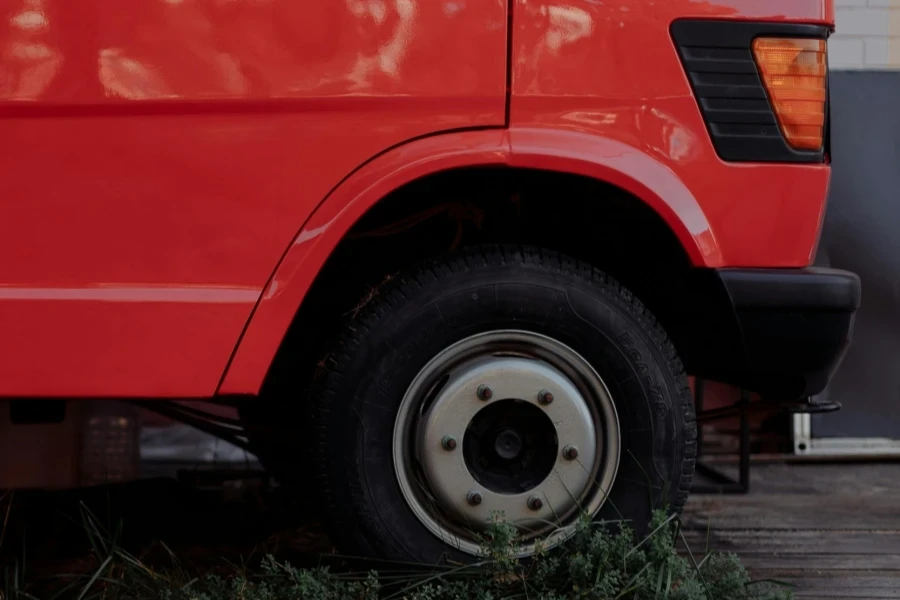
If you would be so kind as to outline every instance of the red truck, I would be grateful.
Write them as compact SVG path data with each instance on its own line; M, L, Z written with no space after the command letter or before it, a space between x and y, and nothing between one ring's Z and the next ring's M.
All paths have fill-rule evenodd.
M476 536L494 510L522 525L521 555L563 539L580 513L646 524L653 506L681 510L690 489L698 436L687 373L743 387L773 401L797 404L823 390L847 348L860 295L859 279L848 272L811 268L824 213L830 173L827 40L833 28L833 0L626 0L619 2L527 0L257 0L0 0L0 256L0 395L18 406L35 399L209 400L237 405L253 449L278 476L319 497L341 550L407 560L462 559L476 552Z

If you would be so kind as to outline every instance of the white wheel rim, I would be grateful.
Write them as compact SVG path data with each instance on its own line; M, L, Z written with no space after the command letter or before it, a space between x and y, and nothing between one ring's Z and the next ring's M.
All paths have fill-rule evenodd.
M394 425L393 450L395 474L405 500L420 522L437 538L465 553L476 556L480 551L476 535L486 528L492 515L498 512L520 528L520 543L515 552L521 558L535 553L538 543L545 549L559 544L570 536L581 514L595 515L604 503L619 468L620 432L615 406L602 379L586 360L569 347L545 335L519 330L502 330L475 335L455 343L434 357L413 380L402 400ZM536 424L521 435L514 427L503 429L493 446L472 434L491 414L492 432L505 427L503 414L516 415L510 422ZM481 468L489 462L522 466L528 482L520 491L507 487L516 477L501 479L492 470ZM493 394L490 400L479 399L479 387L488 386ZM549 403L541 402L540 392L550 390L554 399ZM491 461L472 453L477 446ZM555 444L548 440L547 432L555 433ZM531 462L519 458L524 452ZM516 443L524 438L532 444ZM478 445L467 443L477 439Z

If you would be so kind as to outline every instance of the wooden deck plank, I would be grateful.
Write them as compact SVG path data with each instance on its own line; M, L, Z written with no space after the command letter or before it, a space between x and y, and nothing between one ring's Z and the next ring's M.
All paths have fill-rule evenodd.
M772 530L736 530L726 531L713 529L708 537L705 531L685 531L685 537L693 551L703 550L707 547L712 550L743 553L758 553L807 554L812 552L820 554L841 555L849 554L868 555L900 554L900 532L856 531L790 530L786 531Z
M861 496L872 496L882 494L891 496L900 491L900 461L863 464L844 463L828 464L756 464L751 467L751 496L786 494L797 496L830 496L836 494L857 494ZM734 467L716 466L734 477L738 473ZM711 497L699 495L695 498ZM746 496L730 496L736 498Z
M842 598L846 600L858 598L865 598L869 600L880 600L883 598L892 598L895 600L899 597L897 590L879 589L873 588L854 588L850 589L798 590L794 590L794 597L798 600L802 598L812 598L819 600L826 598Z
M755 579L778 579L796 585L796 598L900 598L900 464L878 464L796 465L755 465L751 471L751 493L744 495L694 495L689 502L683 518L685 538L694 554L702 554L708 549L738 553Z
M767 578L772 577L795 586L794 592L797 597L872 598L897 598L900 594L900 579L888 579L877 577L863 577L845 576L841 578L825 577L776 577L768 572L764 571L760 573L761 578Z
M766 569L785 573L830 572L835 571L863 573L868 572L875 572L891 577L900 577L900 554L854 554L850 553L830 554L779 554L767 552L760 553L743 552L740 556L748 569Z
M860 582L866 582L864 586L875 587L887 585L892 586L900 586L900 571L895 570L875 571L857 571L850 569L837 568L833 569L784 569L764 567L755 569L757 578L761 577L782 580L802 580L809 579L817 581L832 587L846 587L850 581L855 585Z
M900 492L892 497L884 496L864 498L847 494L824 497L795 496L783 494L737 498L709 497L697 499L691 506L691 511L683 521L687 528L704 528L710 525L714 530L759 528L768 529L827 529L833 531L879 529L887 528L900 531L900 512L898 508Z

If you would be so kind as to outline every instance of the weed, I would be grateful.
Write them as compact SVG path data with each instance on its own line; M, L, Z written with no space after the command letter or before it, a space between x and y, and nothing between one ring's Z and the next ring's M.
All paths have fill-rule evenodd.
M528 561L515 560L517 529L496 515L481 538L482 558L471 565L447 565L424 568L401 565L379 572L326 568L300 569L267 555L255 569L234 565L228 574L194 574L164 545L172 564L165 568L152 568L118 546L121 528L103 528L87 509L82 510L83 526L93 548L94 569L81 575L60 575L52 595L43 596L22 581L20 564L7 569L2 580L1 600L52 600L70 598L81 600L522 600L752 600L787 600L792 594L775 582L752 582L737 556L709 552L698 561L688 549L688 559L677 552L677 540L683 540L677 519L660 511L655 514L649 534L639 540L627 525L596 523L585 517L578 524L572 536L562 547L550 552L540 550Z

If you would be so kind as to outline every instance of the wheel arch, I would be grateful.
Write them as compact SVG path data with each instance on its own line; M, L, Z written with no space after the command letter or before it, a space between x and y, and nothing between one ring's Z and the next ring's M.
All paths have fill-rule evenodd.
M640 200L660 218L678 241L691 265L715 268L723 263L720 249L698 202L672 171L642 151L617 141L589 134L549 129L514 129L488 129L442 134L414 141L391 150L364 164L334 189L320 204L302 227L274 271L239 341L217 391L221 395L253 395L259 393L282 342L310 290L332 253L354 226L374 207L399 190L428 177L463 169L506 168L576 175L613 186Z
M643 151L617 140L592 134L551 128L513 128L510 133L512 151L509 166L563 172L585 176L615 186L647 204L666 224L679 241L692 264L699 267L716 267L725 265L722 253L708 220L700 204L691 192L673 171Z

